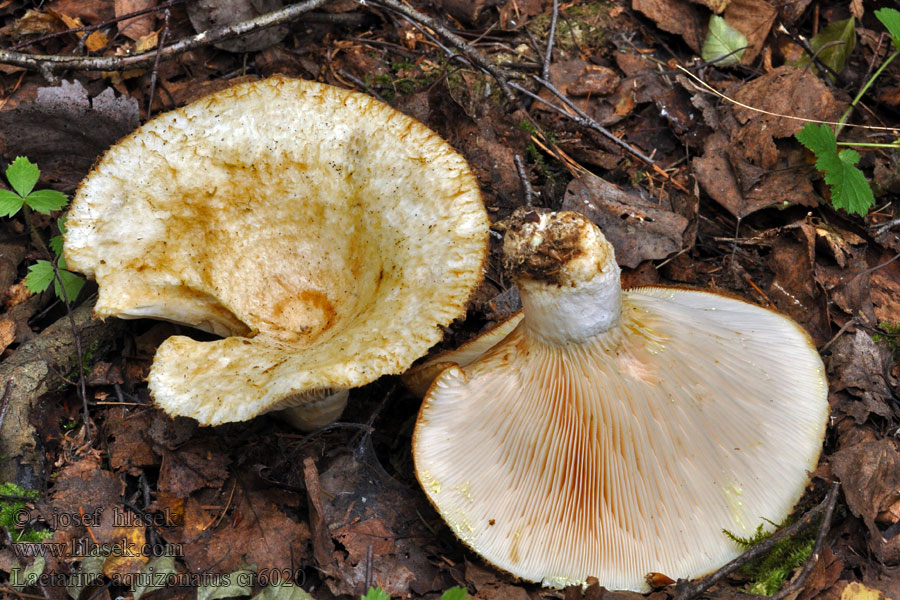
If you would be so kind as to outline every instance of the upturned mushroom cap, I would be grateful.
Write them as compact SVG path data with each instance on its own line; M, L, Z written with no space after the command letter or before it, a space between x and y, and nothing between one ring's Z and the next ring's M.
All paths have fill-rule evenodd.
M595 577L607 588L647 591L646 575L654 571L677 579L705 575L742 552L722 531L751 536L759 524L782 521L799 499L818 460L828 415L826 379L821 359L806 333L794 322L774 312L729 297L684 289L653 287L622 292L611 246L591 223L576 213L540 214L520 212L507 232L504 251L522 295L524 320L507 338L468 366L447 368L435 381L424 400L415 429L413 449L417 475L426 494L457 536L486 560L521 578L559 587Z
M314 423L335 418L321 401L326 392L363 385L382 375L400 373L442 337L441 328L463 313L469 296L481 278L487 248L488 222L476 181L463 158L430 129L369 96L313 82L277 77L233 87L153 119L110 149L79 187L68 218L64 251L69 267L96 279L100 288L96 316L166 318L230 338L204 343L178 335L160 345L148 380L156 402L172 415L191 416L205 425L244 420L263 412L310 403Z

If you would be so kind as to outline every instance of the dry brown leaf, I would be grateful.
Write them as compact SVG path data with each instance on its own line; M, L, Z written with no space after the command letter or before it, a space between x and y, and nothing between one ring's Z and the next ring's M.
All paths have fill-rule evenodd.
M15 341L16 325L14 321L7 317L0 319L0 353Z
M748 46L741 58L741 64L750 65L755 61L760 52L778 13L777 9L765 0L731 0L726 9L724 15L726 22L739 31L747 38Z
M619 265L631 268L637 267L643 260L665 258L682 248L683 236L688 224L688 219L665 207L644 198L637 192L626 192L598 177L589 173L579 178L573 179L567 187L562 204L562 209L576 211L586 216L599 226L615 249L616 259Z
M876 521L876 517L895 502L900 494L900 455L896 442L890 439L880 440L860 443L853 446L841 448L832 457L833 472L841 481L848 508L856 516L862 518L868 530L868 545L879 560L890 564L900 559L900 535L886 539Z
M139 572L149 559L145 552L146 538L145 527L137 525L130 525L132 523L140 523L140 517L120 507L114 508L121 521L129 525L115 527L109 543L112 551L103 562L102 571L105 576L111 579L121 578L127 575L131 575Z
M117 25L118 31L126 37L132 40L138 40L148 34L153 30L156 17L154 13L149 13L144 15L121 21ZM154 0L115 0L115 15L117 17L153 7L157 2Z
M95 31L88 35L85 44L87 48L90 52L97 52L103 49L109 42L107 35L101 31Z
M655 22L660 29L681 36L695 53L700 54L707 27L707 18L697 6L683 0L632 0L632 8L642 13Z

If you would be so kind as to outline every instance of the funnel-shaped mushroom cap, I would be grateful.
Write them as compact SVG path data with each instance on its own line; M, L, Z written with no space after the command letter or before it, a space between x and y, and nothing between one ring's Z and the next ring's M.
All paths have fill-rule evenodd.
M817 462L827 419L827 387L822 361L804 330L777 313L735 299L687 289L643 288L622 293L611 247L593 225L576 213L531 215L509 229L504 249L507 262L517 273L526 318L506 339L466 367L450 367L437 378L424 400L415 430L413 451L419 483L454 532L489 562L521 578L554 586L581 583L593 575L607 588L645 591L647 573L660 572L674 578L692 578L714 570L742 552L722 531L751 536L759 524L783 521L800 497Z
M158 116L111 148L80 186L70 212L64 250L69 267L96 278L101 290L95 314L125 318L154 317L183 323L228 337L211 343L173 336L159 348L149 379L154 398L168 413L193 417L205 424L244 420L259 413L321 400L325 390L357 387L385 374L400 373L442 337L440 328L462 314L470 293L481 279L489 226L476 181L463 158L426 126L365 95L308 81L273 78L230 88L175 111Z

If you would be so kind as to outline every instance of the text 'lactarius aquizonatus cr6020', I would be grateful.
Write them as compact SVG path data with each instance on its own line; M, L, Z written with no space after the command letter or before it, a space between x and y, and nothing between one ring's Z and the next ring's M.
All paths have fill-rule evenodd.
M576 213L519 211L507 223L503 257L521 293L524 319L503 340L464 366L453 365L442 372L427 391L415 428L413 450L417 475L428 497L458 537L489 562L521 578L554 586L582 583L592 575L606 588L645 591L647 573L658 572L673 578L690 578L709 573L742 551L722 530L750 537L760 524L783 521L801 496L819 457L827 421L827 385L822 361L806 333L790 319L749 303L717 294L676 288L652 287L623 291L612 247L594 225Z
M339 417L347 396L336 391L366 384L385 374L400 373L442 337L442 327L463 314L470 294L480 280L487 249L488 223L477 183L463 158L429 128L369 96L313 82L279 77L238 85L154 118L109 150L78 188L67 223L65 254L69 267L96 279L100 290L94 314L104 317L167 319L228 337L207 343L176 335L159 346L148 380L153 399L169 414L193 417L204 425L246 420L263 412L291 408L291 420L305 429L323 425Z

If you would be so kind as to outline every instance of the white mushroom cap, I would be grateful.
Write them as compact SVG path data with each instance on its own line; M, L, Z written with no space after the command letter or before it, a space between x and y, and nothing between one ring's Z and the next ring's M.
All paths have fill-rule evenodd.
M711 572L742 552L722 531L751 536L759 524L782 521L799 499L818 460L827 420L827 384L821 359L806 333L794 322L774 312L728 297L687 289L652 287L621 292L611 246L591 223L575 213L533 215L507 231L505 258L517 273L526 319L503 341L470 365L446 369L431 386L418 416L413 445L417 475L428 497L458 537L492 564L519 577L557 587L582 583L591 575L609 589L648 590L645 575L654 571L675 578L691 578Z
M309 403L317 404L313 422L321 422L323 392L364 385L382 375L400 373L442 337L441 327L463 314L470 293L480 280L487 249L488 223L477 182L462 157L429 128L366 95L308 81L277 77L233 87L153 119L111 148L81 184L68 217L64 251L69 267L96 278L101 288L95 314L125 318L153 317L183 323L231 338L203 343L178 335L159 347L148 381L155 401L171 414L193 417L205 425L244 420L263 412Z

